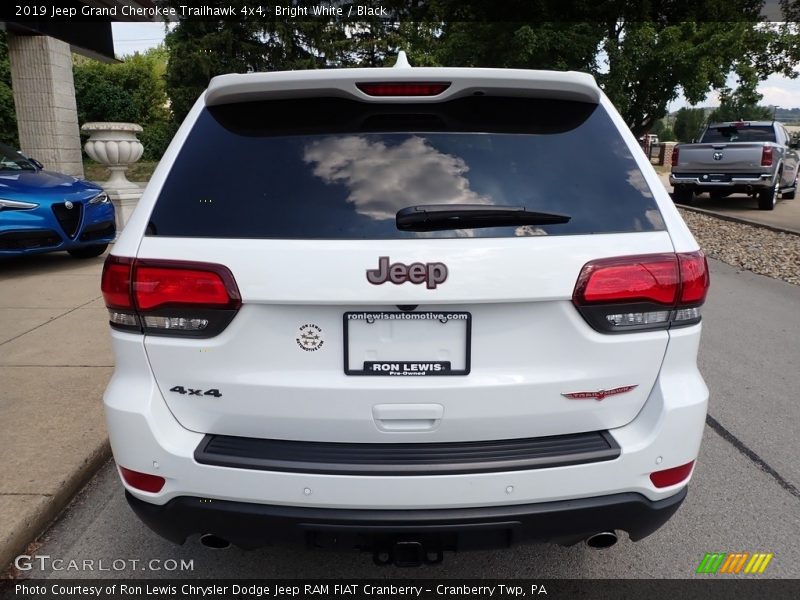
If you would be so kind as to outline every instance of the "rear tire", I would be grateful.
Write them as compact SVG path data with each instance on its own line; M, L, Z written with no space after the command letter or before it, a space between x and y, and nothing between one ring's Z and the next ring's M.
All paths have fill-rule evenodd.
M797 177L796 177L792 187L790 191L786 191L781 195L781 199L794 199L797 189L798 182Z
M694 200L694 192L692 188L688 186L676 186L674 189L673 196L674 202L680 204L689 205L693 204Z
M82 259L93 258L99 256L105 252L108 247L108 244L101 244L99 245L86 246L68 250L68 252L72 257Z
M758 192L758 206L759 210L773 210L776 204L779 191L779 182L774 187Z

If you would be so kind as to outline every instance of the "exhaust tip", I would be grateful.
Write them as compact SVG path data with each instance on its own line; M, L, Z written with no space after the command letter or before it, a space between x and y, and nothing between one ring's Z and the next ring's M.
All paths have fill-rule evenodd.
M608 531L595 534L586 539L586 543L590 548L601 549L612 547L618 540L616 533L612 531Z
M208 548L217 549L227 549L230 545L229 541L216 535L212 534L203 534L200 538L200 543L204 546Z

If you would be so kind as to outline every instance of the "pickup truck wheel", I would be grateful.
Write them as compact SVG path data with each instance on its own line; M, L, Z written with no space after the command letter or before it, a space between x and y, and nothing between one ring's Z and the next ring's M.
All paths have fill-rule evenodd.
M693 204L694 198L694 193L692 188L687 186L675 186L673 193L674 202L681 204L688 205Z
M794 199L797 189L798 182L796 177L792 187L790 191L788 191L784 192L781 196L782 199Z
M759 192L758 197L758 208L761 210L773 210L776 204L779 191L779 182L773 187Z

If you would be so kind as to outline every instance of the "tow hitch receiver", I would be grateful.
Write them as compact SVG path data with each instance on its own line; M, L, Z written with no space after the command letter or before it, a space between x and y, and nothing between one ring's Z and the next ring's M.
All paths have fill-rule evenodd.
M417 567L423 564L437 564L443 562L443 551L439 548L427 548L419 541L397 541L391 546L387 546L376 548L373 552L373 560L376 565L385 566L393 564L398 567Z

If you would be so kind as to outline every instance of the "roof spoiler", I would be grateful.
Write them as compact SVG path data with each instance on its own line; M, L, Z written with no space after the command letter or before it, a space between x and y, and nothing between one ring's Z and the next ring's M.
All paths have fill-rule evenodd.
M205 94L205 105L210 106L262 100L322 97L334 97L373 102L440 102L471 95L486 95L564 99L598 104L602 94L592 76L584 73L504 69L452 68L416 68L409 66L405 53L401 52L394 67L385 68L335 69L221 75L212 79ZM357 83L394 83L411 82L422 83L431 81L452 83L447 90L433 97L372 97L357 88Z

